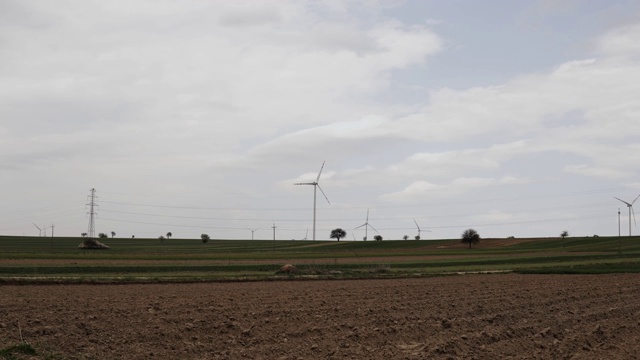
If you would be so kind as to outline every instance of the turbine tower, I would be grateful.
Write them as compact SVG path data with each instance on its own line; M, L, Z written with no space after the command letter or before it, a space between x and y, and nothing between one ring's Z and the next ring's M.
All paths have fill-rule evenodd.
M621 214L620 209L619 207L618 209L618 235L620 238L621 234L620 217Z
M313 239L315 242L316 238L316 206L317 202L316 201L317 189L321 189L320 190L324 196L327 202L330 204L330 203L326 195L319 185L319 181L325 162L323 162L319 173L316 179L316 181L312 182L300 183L296 183L293 185L313 185L314 187L314 192L313 215Z
M616 197L613 197L616 199L622 202L627 205L629 213L629 236L633 235L632 234L631 225L631 217L633 212L633 215L634 223L636 223L635 218L635 212L633 209L633 205L640 197L640 195L639 195L630 203Z
M354 230L360 228L364 226L365 228L365 236L363 240L366 241L368 238L368 228L370 227L378 233L378 231L372 226L368 223L369 215L369 209L367 209L367 215L365 223L355 228L354 229Z

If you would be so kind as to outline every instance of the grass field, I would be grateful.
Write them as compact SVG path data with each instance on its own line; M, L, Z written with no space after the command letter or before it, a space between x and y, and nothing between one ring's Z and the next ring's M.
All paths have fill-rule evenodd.
M195 239L132 239L116 238L103 240L111 248L107 250L78 250L81 238L59 238L0 236L0 282L75 282L144 282L232 280L267 280L276 277L275 272L283 265L289 263L297 267L298 272L290 277L305 278L352 278L428 276L464 272L511 271L525 273L609 273L640 272L640 237L611 237L516 239L484 239L470 250L458 240L352 242L318 241L212 240L205 244Z

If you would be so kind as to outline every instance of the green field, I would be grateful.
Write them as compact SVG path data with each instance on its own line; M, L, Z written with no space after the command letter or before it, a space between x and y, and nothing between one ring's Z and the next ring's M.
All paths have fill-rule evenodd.
M195 239L126 239L122 238L104 239L104 243L110 246L109 250L78 250L81 238L59 238L0 236L0 282L135 282L268 280L285 276L302 279L430 276L464 272L492 272L509 271L525 273L603 273L640 272L640 237L608 237L521 239L483 239L479 245L469 249L457 240L340 242L330 241L286 241L212 240L205 244ZM293 275L275 275L276 271L284 264L294 264L298 271Z

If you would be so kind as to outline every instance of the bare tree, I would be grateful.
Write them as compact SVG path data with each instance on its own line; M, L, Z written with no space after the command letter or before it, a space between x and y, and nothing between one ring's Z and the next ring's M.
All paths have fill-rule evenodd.
M475 229L468 229L463 232L461 242L469 245L470 249L473 244L477 244L480 240L480 236Z

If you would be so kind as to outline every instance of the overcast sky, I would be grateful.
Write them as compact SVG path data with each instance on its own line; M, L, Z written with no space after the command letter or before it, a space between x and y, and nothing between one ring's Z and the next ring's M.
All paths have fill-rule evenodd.
M295 182L313 182L326 161L319 183L330 202L317 192L317 239L328 239L331 228L345 228L348 240L362 240L365 218L386 240L418 235L414 218L426 239L457 238L467 228L475 228L482 237L551 237L567 230L572 236L618 235L618 208L623 235L629 234L627 206L613 197L632 202L640 192L640 3L636 1L517 1L339 0L181 1L0 0L0 234L38 236L38 227L55 226L55 236L78 236L87 230L89 189L97 190L96 233L116 231L117 237L157 237L171 231L176 238L197 238L205 232L213 238L248 239L254 231L255 239L272 239L274 223L277 239L312 239L313 186L295 186Z

